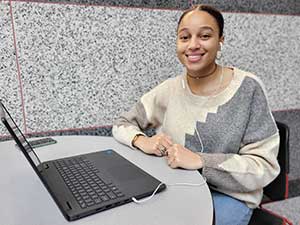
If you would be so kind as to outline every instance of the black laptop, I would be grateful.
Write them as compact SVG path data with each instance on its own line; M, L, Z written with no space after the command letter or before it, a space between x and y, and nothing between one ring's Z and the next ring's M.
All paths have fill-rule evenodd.
M37 155L22 133L1 101L0 102L0 118L11 135L53 198L67 220L71 221L105 210L131 202L133 197L140 199L151 195L159 185L157 193L165 189L166 185L144 171L111 149L85 154L43 162L40 161Z

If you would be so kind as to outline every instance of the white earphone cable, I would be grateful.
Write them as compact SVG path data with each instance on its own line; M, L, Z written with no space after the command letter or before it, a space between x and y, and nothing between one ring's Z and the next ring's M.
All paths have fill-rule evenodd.
M134 197L132 197L132 199L135 203L140 204L148 201L152 199L155 194L156 194L159 189L164 183L160 183L149 197L139 200L138 200ZM167 186L202 186L206 184L206 178L204 177L203 176L204 182L200 183L179 183L167 184Z

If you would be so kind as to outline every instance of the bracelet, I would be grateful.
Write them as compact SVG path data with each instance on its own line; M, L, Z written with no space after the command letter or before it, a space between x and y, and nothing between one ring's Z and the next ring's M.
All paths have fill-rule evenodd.
M146 136L143 134L136 134L133 139L131 143L133 147L134 147L140 150L139 148L135 146L135 143L139 136Z

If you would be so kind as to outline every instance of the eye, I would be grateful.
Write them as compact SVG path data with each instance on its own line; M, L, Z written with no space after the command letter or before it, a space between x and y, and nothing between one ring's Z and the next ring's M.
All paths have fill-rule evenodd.
M189 39L189 36L187 35L183 35L179 36L179 38L180 40L185 41Z
M199 37L203 40L207 40L212 36L208 34L204 34Z
M187 32L180 32L178 35L178 39L183 42L188 41L189 40L191 35Z

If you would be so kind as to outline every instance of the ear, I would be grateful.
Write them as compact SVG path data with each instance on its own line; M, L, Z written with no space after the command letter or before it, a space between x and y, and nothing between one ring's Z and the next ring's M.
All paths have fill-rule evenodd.
M222 51L223 43L221 42L219 42L219 51Z
M219 51L222 51L222 49L224 42L224 36L222 36L219 40Z

